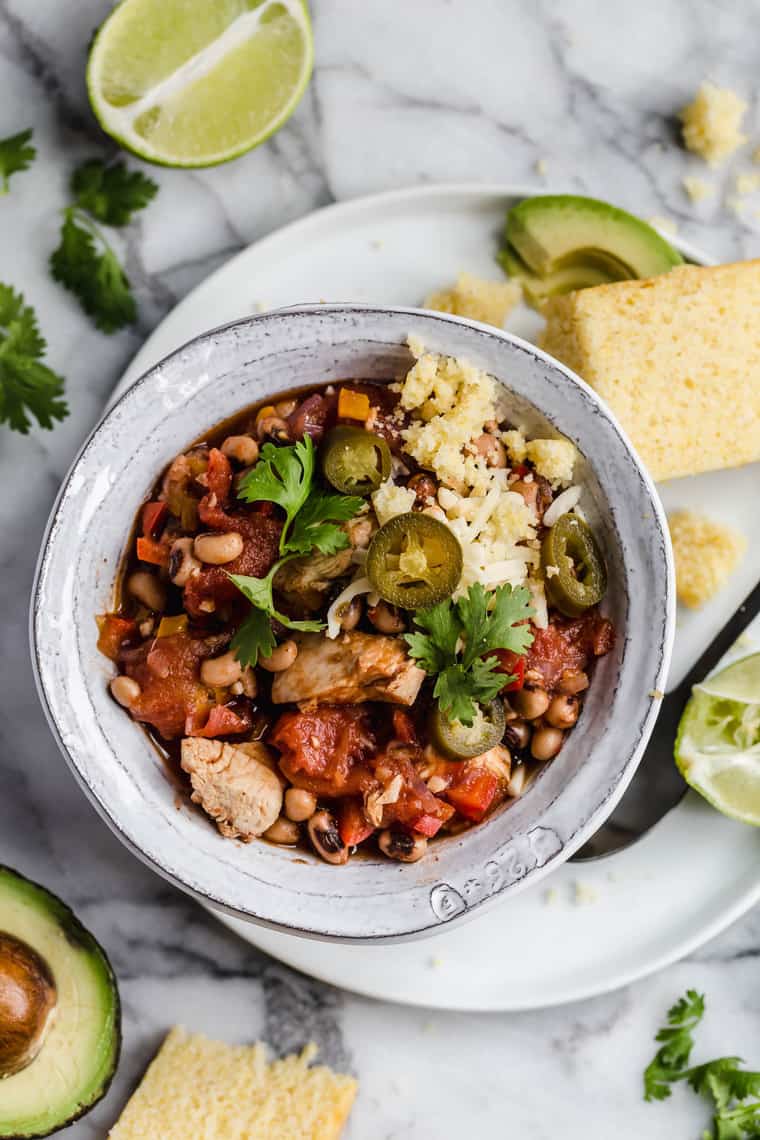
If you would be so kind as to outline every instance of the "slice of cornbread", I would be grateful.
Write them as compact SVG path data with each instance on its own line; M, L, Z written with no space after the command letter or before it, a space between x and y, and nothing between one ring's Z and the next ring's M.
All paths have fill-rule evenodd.
M689 510L672 512L668 519L675 561L677 594L679 601L691 608L697 608L709 601L721 588L736 567L747 547L747 540L742 534L731 528Z
M121 1116L108 1135L111 1140L337 1140L349 1115L357 1090L357 1083L351 1078L333 1073L329 1068L309 1065L318 1049L311 1043L300 1053L269 1063L266 1045L232 1046L175 1027L169 1034Z
M594 287L549 299L545 308L547 327L542 346L584 378L614 410L654 478L660 480L718 468L740 466L760 457L760 260L710 267L682 266L649 280L626 281Z

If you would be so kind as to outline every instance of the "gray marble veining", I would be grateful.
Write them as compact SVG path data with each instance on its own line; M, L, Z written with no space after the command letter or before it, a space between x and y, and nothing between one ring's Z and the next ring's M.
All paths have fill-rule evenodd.
M156 202L123 237L123 248L140 303L139 325L110 339L94 330L46 271L70 170L81 157L111 152L88 112L83 79L86 44L110 5L102 1L0 0L0 137L33 124L40 157L0 203L1 278L21 289L40 314L51 366L65 375L72 416L52 433L0 437L3 616L0 827L0 859L61 892L105 943L121 981L125 1027L124 1055L117 1079L106 1101L67 1134L75 1140L102 1138L168 1025L178 1020L234 1040L265 1035L279 1052L314 1036L328 1060L359 1074L363 1086L350 1131L351 1140L449 1138L467 1131L483 1136L664 1138L698 1136L705 1120L701 1105L682 1089L666 1106L641 1102L640 1074L662 1011L689 984L707 991L711 1008L700 1039L706 1053L738 1053L760 1065L759 916L757 911L686 961L621 992L564 1008L517 1015L464 1015L399 1008L352 997L298 975L242 943L133 859L107 831L74 784L53 743L36 699L27 652L26 605L40 535L60 478L117 379L145 335L188 290L241 246L317 206L366 192L425 181L476 179L559 185L613 199L647 217L663 214L677 222L681 233L720 259L760 254L760 200L746 199L739 218L723 205L736 170L749 168L745 158L715 176L676 147L674 113L706 75L751 98L750 133L759 142L757 0L644 0L634 5L583 0L383 1L313 0L317 66L309 92L291 122L264 147L228 166L201 172L150 170L162 187ZM680 188L684 173L697 173L718 185L713 196L694 206Z

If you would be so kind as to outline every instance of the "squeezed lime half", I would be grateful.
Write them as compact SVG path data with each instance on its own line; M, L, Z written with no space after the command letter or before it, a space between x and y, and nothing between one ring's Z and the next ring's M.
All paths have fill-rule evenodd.
M294 110L308 84L313 62L313 41L306 0L123 0L101 26L92 45L87 68L87 85L91 105L103 129L123 146L148 161L178 167L208 166L230 160L258 145L280 127Z
M685 780L723 814L746 823L760 825L760 653L755 653L737 661L695 686L682 716L675 746L675 762Z

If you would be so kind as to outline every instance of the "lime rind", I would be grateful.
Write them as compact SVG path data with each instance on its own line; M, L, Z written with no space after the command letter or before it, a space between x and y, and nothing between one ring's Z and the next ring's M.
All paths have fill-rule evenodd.
M103 68L109 36L116 20L123 20L127 10L141 0L123 0L101 26L94 39L88 59L86 81L92 109L102 128L125 149L152 163L173 167L196 168L217 165L234 159L262 143L280 128L291 115L302 97L311 76L314 54L312 30L306 0L266 0L236 17L218 37L206 45L137 99L117 105L103 97L104 79ZM274 12L286 13L299 35L299 72L294 81L290 81L287 94L274 110L268 120L234 143L215 149L211 146L203 154L174 152L168 147L157 147L135 130L136 121L148 121L153 113L159 114L163 99L177 99L185 89L188 93L216 68L223 69L225 58L255 39L257 30L265 29L267 20Z

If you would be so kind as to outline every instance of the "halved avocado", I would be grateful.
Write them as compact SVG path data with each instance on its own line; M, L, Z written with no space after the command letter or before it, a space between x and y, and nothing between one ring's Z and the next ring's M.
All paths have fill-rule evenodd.
M117 1064L121 1041L119 997L113 973L102 948L63 902L41 886L0 865L0 1137L18 1140L45 1136L87 1112L105 1094Z
M575 195L545 195L524 200L508 211L505 232L507 251L499 259L510 275L526 280L529 290L539 297L611 281L657 276L684 262L681 255L650 225L625 211L599 200Z

